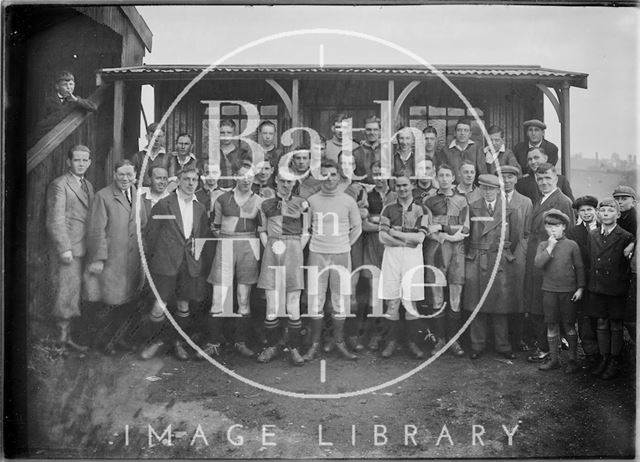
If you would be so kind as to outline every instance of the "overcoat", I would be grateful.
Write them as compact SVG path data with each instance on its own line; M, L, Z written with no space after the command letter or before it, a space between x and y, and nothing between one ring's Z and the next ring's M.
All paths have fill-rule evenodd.
M632 234L624 230L621 226L617 225L607 237L603 235L600 229L591 230L588 235L587 248L588 259L586 263L588 268L588 291L595 293L613 296L622 296L627 295L628 291L631 271L629 261L622 252L634 239Z
M90 274L87 279L87 298L91 301L99 301L111 305L120 305L128 302L138 294L144 281L136 228L137 202L136 189L132 186L132 206L123 193L114 183L97 192L91 208L87 247L88 253L87 263L104 260L104 268L101 274ZM147 217L140 200L142 210L139 214L142 230L146 225Z
M512 220L513 226L517 231L517 244L513 253L515 259L510 265L510 271L506 274L508 285L510 289L508 294L512 308L512 312L516 313L520 313L524 312L524 302L523 298L527 248L530 232L533 205L530 199L515 191L514 191L508 206L512 211Z
M507 275L511 272L515 261L513 253L518 243L517 224L513 222L518 219L512 209L507 208L503 219L501 199L497 199L493 218L489 215L485 200L481 198L469 204L470 228L470 235L466 240L466 250L465 269L466 279L463 291L464 310L473 311L490 282L490 277L497 260L503 221L506 221L505 238L502 254L497 273L480 311L484 313L506 314L513 312L508 295L511 289Z
M566 196L557 188L541 205L539 198L534 204L531 219L531 232L527 246L526 268L525 273L524 295L525 311L526 312L538 315L543 315L542 304L542 271L534 267L534 262L535 256L539 243L548 239L544 224L544 213L551 209L556 209L564 213L570 218L569 229L573 227L575 222L575 217L571 199Z

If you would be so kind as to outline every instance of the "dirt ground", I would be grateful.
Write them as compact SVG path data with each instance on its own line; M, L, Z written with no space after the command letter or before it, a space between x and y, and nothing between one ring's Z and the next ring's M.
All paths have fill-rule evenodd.
M57 357L48 349L37 345L31 356L29 388L29 443L34 457L167 458L501 458L596 457L633 458L635 453L635 373L627 370L625 376L606 382L591 377L585 370L568 377L558 370L544 373L525 361L525 352L510 364L490 352L476 361L444 355L422 371L391 387L361 396L338 399L296 399L257 389L230 377L208 363L200 361L179 362L168 354L145 362L129 352L112 358L95 352L80 356ZM283 390L308 393L342 393L376 385L400 376L421 363L400 352L385 360L370 352L362 354L357 362L344 361L333 354L326 355L326 382L321 384L319 359L296 369L280 358L263 365L226 351L220 359L223 364L240 375ZM171 436L154 437L149 428L160 436L170 426ZM513 434L510 445L506 431Z

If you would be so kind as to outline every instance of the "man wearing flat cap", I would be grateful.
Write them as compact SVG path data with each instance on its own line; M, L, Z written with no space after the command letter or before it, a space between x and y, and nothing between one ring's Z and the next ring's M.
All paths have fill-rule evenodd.
M470 235L467 242L466 262L465 269L466 278L463 295L464 309L470 313L475 309L487 287L489 287L491 275L496 264L502 269L497 272L484 303L470 327L470 334L472 351L470 359L478 359L483 352L487 343L488 322L492 323L494 335L494 343L496 351L507 359L515 359L509 340L508 315L512 309L508 295L510 289L507 274L511 273L515 258L513 254L518 244L517 227L513 225L517 215L508 206L503 213L503 204L499 195L500 189L498 176L483 173L478 179L481 198L470 203ZM506 222L504 244L499 262L498 257L503 222Z
M516 145L513 149L516 159L523 169L523 173L527 173L527 154L530 148L535 147L542 147L548 158L548 162L555 166L558 160L558 147L544 138L546 127L545 123L537 119L532 119L524 122L523 126L526 130L527 140Z
M625 230L631 233L635 238L637 235L637 211L636 213L637 196L635 191L631 186L619 185L614 191L612 195L619 205L621 215L617 222L617 224Z
M597 220L596 208L598 204L597 198L587 195L579 197L575 200L572 206L579 218L579 223L565 234L567 238L576 242L580 250L582 261L586 263L588 259L587 244L589 232L594 229L600 230L600 225ZM598 359L599 354L596 336L596 320L586 315L584 308L584 298L576 302L578 327L578 331L585 356L584 368L589 369L594 366Z

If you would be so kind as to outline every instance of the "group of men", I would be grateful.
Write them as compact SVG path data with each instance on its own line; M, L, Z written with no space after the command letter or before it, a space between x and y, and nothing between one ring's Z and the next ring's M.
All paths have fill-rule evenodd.
M47 227L55 245L53 258L57 289L54 316L59 320L61 344L83 350L70 333L70 321L80 314L80 297L110 306L116 331L105 345L107 352L126 346L127 335L141 339L141 357L147 360L169 345L179 359L186 360L193 354L185 345L183 333L198 340L198 357L217 355L228 340L239 354L266 363L286 350L293 365L300 365L334 349L345 359L355 360L366 347L390 358L402 343L415 358L425 358L425 334L431 333L435 343L429 354L440 354L445 347L455 356L465 356L458 333L463 318L476 311L469 333L470 358L478 359L491 342L499 354L514 360L516 351L530 351L528 361L545 361L550 355L542 303L542 272L534 263L537 247L546 240L545 217L552 210L566 214L570 233L576 222L574 208L580 217L574 233L586 260L589 230L597 228L597 200L588 196L574 200L568 181L555 170L559 150L544 138L545 124L537 119L525 122L528 140L508 150L501 127L488 128L492 146L483 147L471 139L471 121L458 120L452 141L441 150L437 145L438 133L432 126L423 130L424 160L416 163L416 130L404 127L397 132L390 181L381 176L380 120L373 115L364 121L365 140L343 151L343 113L333 117L330 140L320 139L286 153L276 145L276 125L266 120L257 129L265 160L254 166L251 155L232 139L237 127L231 120L220 121L220 161L215 164L194 154L192 135L182 132L175 139L176 152L166 152L164 131L154 123L148 127L148 148L114 164L114 182L96 193L84 176L92 157L86 146L73 146L68 155L69 172L53 182L48 193ZM585 354L595 357L593 316L584 315L578 321ZM121 327L141 296L149 302L142 330ZM615 191L620 204L630 196L625 212L635 240L635 191L624 186ZM253 320L260 304L264 304L263 329L256 330ZM150 278L143 277L139 246L139 232ZM310 167L317 154L321 159L320 168ZM143 188L138 194L135 180L141 176Z

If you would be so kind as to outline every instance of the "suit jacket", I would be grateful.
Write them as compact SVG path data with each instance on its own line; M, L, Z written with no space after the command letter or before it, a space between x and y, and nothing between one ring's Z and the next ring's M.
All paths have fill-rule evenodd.
M182 219L177 194L173 193L155 204L151 213L152 218L145 232L145 252L148 258L150 273L168 276L176 276L185 261L190 277L196 277L200 275L202 264L200 259L195 259L195 238L207 238L208 224L207 212L204 206L196 200L192 201L193 209L193 226L191 236L187 239L184 233ZM156 215L173 215L176 219L152 219Z
M515 187L518 192L527 197L534 203L538 201L542 196L539 190L534 174L527 174L519 179ZM574 197L568 180L562 175L558 173L558 181L557 186L562 192L566 196L573 201Z
M582 260L586 266L587 265L588 259L588 255L587 248L588 238L590 230L582 223L575 226L566 232L566 237L569 239L575 241L578 245L580 249ZM598 223L595 229L600 230L600 224Z
M91 209L89 230L87 240L88 256L88 262L104 261L104 271L98 275L92 274L88 283L88 297L90 301L99 301L112 305L119 305L127 302L137 296L144 280L141 265L137 234L136 221L138 213L136 206L136 188L132 187L132 204L130 204L120 189L113 183L96 193ZM145 227L147 220L146 215L142 209L139 214L141 229Z
M86 236L88 225L90 206L94 196L94 189L91 183L85 179L88 190L88 195L84 192L76 178L70 172L53 180L49 187L47 193L47 206L46 227L53 244L53 248L58 255L70 250L75 258L85 256L86 248Z
M534 204L531 219L531 232L527 246L525 286L525 311L535 314L542 314L542 271L534 267L534 260L539 243L548 239L544 224L544 213L553 208L560 210L568 216L570 220L567 230L571 229L575 223L575 217L571 199L566 196L557 188L546 200L542 205L539 198Z
M530 170L528 167L527 157L529 148L529 142L525 141L517 144L513 149L514 154L518 162L523 170L522 174L529 172L530 174ZM548 157L548 162L553 165L556 165L558 160L558 147L554 144L543 138L541 146Z
M626 231L618 225L611 232L608 236L604 237L599 229L590 230L587 243L588 263L588 291L595 293L616 296L623 296L628 294L630 275L630 267L629 260L624 256L623 251L634 239L632 234Z

